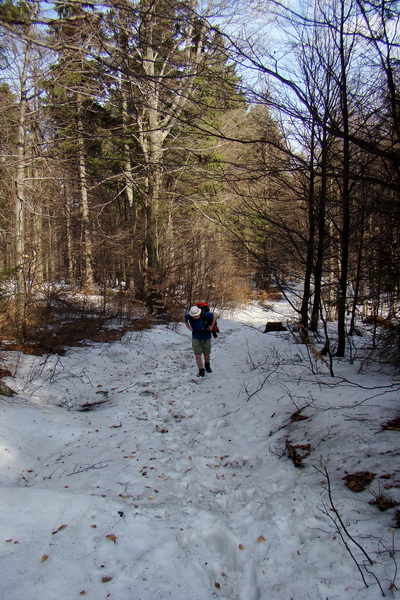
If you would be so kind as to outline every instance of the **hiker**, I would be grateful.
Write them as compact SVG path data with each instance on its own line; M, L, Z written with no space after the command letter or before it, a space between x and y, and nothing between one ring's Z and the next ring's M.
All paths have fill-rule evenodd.
M200 307L194 305L184 317L187 328L192 332L192 347L195 355L197 367L199 368L199 372L197 376L204 377L206 371L211 374L212 370L210 364L211 342L212 331L219 315L214 312L204 312L203 315ZM204 365L203 367L202 355L204 355Z

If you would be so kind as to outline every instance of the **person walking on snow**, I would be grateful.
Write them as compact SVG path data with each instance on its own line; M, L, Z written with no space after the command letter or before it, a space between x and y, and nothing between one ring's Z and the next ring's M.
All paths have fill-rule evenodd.
M184 317L187 328L192 332L192 347L195 355L197 367L199 368L198 376L203 377L206 371L211 374L212 370L210 365L211 343L211 332L219 315L214 312L206 312L202 317L201 310L198 306L192 306L189 311ZM202 355L204 355L204 365L203 367Z

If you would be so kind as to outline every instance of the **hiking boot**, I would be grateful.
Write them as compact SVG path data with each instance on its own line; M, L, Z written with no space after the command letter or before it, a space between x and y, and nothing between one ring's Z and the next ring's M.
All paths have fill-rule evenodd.
M212 373L212 369L211 368L210 363L205 363L205 369L208 373Z
M200 371L199 372L197 376L200 377L204 377L205 375L205 369L203 368L198 370Z

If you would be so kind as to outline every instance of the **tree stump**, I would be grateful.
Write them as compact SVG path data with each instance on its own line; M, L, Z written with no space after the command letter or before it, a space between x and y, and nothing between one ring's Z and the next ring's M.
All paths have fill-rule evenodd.
M264 333L271 332L283 331L287 331L287 328L281 323L283 322L267 322L265 328Z

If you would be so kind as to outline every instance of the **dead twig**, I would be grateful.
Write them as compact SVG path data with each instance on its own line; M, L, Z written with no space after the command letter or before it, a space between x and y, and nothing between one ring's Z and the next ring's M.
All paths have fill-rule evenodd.
M375 563L369 556L366 552L364 548L354 538L349 532L344 522L333 501L331 485L329 473L325 466L322 471L318 469L317 470L325 476L327 481L327 485L326 489L328 493L328 496L330 504L330 509L336 516L343 531L348 538L354 545L358 547L363 554L371 565Z
M64 476L70 476L85 472L91 470L99 469L107 467L109 464L109 462L103 461L98 461L100 462L89 465L76 464L71 473L68 473ZM59 476L62 477L62 475Z
M342 540L343 544L357 568L360 574L365 587L370 587L364 574L366 573L374 579L379 587L383 597L386 597L381 583L376 575L367 565L373 566L375 563L360 543L352 536L342 518L333 501L331 485L329 473L326 467L322 469L315 469L326 478L326 490L328 494L329 501L329 505L327 508L324 503L324 509L322 512L334 523L336 531ZM366 560L360 562L357 558L351 545L352 544L361 551Z

